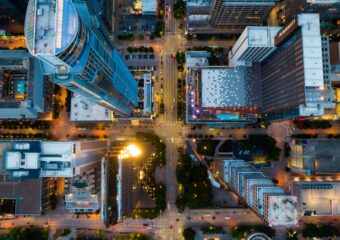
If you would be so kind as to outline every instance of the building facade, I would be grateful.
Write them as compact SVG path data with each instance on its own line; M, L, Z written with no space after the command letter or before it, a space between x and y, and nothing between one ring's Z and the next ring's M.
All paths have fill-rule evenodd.
M90 101L104 106L111 109L118 115L123 116L127 116L131 115L133 109L137 104L137 83L117 51L113 46L109 39L108 32L102 23L102 19L98 14L100 11L95 1L91 0L74 1L70 0L51 0L47 1L37 0L31 0L28 6L25 23L25 34L27 42L27 46L31 54L41 60L43 72L48 75L52 75L52 81L76 93L83 95Z
M265 24L268 16L270 12L274 7L277 2L276 0L252 0L254 1L242 0L191 0L187 2L188 22L188 28L187 29L189 33L212 33L235 34L241 34L246 26L257 26Z
M266 115L268 119L281 119L324 115L324 104L326 101L324 94L325 85L323 75L323 67L322 48L320 30L320 22L318 14L301 14L287 26L278 33L275 38L275 44L277 48L262 64L262 112Z

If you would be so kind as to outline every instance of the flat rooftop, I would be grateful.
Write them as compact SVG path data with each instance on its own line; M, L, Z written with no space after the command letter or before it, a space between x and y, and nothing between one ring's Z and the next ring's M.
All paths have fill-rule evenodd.
M155 13L156 15L157 5L157 0L141 0L142 4L142 11L143 15L144 13L148 14L149 13Z
M70 117L71 121L88 122L103 122L112 121L113 119L113 112L110 110L104 107L86 100L85 98L78 94L76 94L72 97L71 102L71 110Z
M340 140L307 140L303 148L303 165L305 169L309 169L317 174L329 174L340 173Z
M30 12L29 21L26 21L25 25L28 47L34 47L30 50L32 54L42 54L53 55L62 51L72 42L77 33L78 23L77 14L74 6L71 0L34 0L31 4L28 5L27 12Z
M211 54L209 52L205 51L187 51L185 52L186 62L186 67L188 68L192 67L207 66L209 65L208 58Z
M12 143L8 142L1 142L0 145L0 195L0 199L12 199L16 200L16 204L15 213L18 215L27 215L31 214L36 215L40 215L41 199L41 179L36 179L20 181L15 180L10 178L9 173L4 170L3 165L3 155L4 151L10 149Z
M293 194L297 196L299 200L298 203L298 210L300 214L308 216L312 215L331 216L340 216L340 181L315 181L311 182L303 181L294 181L293 184Z
M240 69L228 68L208 68L206 69L202 69L202 78L201 76L202 86L201 90L202 98L202 107L211 108L236 107L242 107L246 106L245 90L244 77L244 71Z
M270 226L290 226L295 225L298 223L297 214L297 207L296 209L297 201L297 197L288 195L275 195L273 196L269 196L268 199L268 216L267 220Z

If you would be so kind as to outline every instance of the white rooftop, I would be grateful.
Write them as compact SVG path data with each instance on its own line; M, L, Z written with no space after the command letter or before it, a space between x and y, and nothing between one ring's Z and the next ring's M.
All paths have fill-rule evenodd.
M305 87L319 87L324 86L323 71L323 66L322 51L320 29L320 23L319 14L299 14L297 18L298 18L298 25L301 26L302 32L303 57L304 67L304 71Z
M253 62L260 62L264 60L266 56L267 56L275 49L274 38L281 28L282 27L270 26L247 26L234 45L230 52L230 66L237 66L246 65Z
M157 0L142 0L142 14L156 14L157 6Z
M77 33L78 25L78 20L75 8L71 0L30 0L27 10L25 25L25 34L27 41L28 48L33 55L53 55L59 53L70 45Z
M113 117L113 112L110 110L104 107L86 100L85 98L80 95L76 94L72 97L71 102L71 110L70 117L71 121L112 121Z
M73 151L73 142L42 142L41 145L41 154L47 154L54 155L52 154L67 155L72 155Z
M288 195L279 195L275 196L269 196L268 199L268 217L267 221L270 226L292 226L297 224L298 223L297 204L297 197Z
M238 69L230 68L210 68L208 69L202 69L202 90L201 88L202 96L202 107L212 108L225 107L242 107L246 106L245 92L244 75L243 71Z
M39 167L39 153L34 153L28 152L21 154L20 152L8 151L6 154L5 163L6 169L12 170L17 169L38 169Z
M209 65L208 58L209 56L210 58L210 53L206 51L188 51L185 53L186 61L186 67L188 68L192 67L207 66Z

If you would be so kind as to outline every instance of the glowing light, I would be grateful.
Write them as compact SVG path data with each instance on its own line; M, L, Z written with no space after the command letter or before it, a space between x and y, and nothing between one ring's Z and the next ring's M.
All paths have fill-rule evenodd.
M136 145L132 144L126 147L126 149L128 154L133 157L139 156L141 153L141 151Z

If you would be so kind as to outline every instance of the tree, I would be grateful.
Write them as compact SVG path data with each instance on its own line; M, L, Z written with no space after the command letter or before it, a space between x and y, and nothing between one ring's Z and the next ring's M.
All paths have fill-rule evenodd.
M49 198L51 207L52 210L56 209L57 205L57 199L55 194L54 193L50 196L50 200Z
M186 228L185 230L184 228L183 235L184 239L187 240L194 240L196 234L195 230L194 230L191 228Z
M329 237L340 236L340 232L334 227L330 225L320 225L318 226L314 224L307 224L305 229L303 231L303 237L308 238L306 237L314 238L312 237L320 238Z
M232 229L232 235L233 239L240 240L244 238L244 237L248 235L251 229L249 226L237 226Z
M138 36L138 40L144 40L144 35L143 34L139 34Z
M178 64L184 64L185 62L185 54L182 52L180 51L176 53L176 60Z
M10 230L9 239L10 240L25 240L29 239L40 240L47 240L48 238L48 230L44 229L32 228L14 228Z
M174 17L177 19L183 19L186 15L186 4L184 0L177 0L175 4L173 6Z

